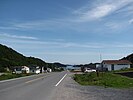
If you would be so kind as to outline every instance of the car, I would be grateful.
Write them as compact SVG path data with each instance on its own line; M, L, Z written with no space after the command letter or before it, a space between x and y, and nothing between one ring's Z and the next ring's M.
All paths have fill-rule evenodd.
M96 69L94 69L86 68L84 72L96 72Z

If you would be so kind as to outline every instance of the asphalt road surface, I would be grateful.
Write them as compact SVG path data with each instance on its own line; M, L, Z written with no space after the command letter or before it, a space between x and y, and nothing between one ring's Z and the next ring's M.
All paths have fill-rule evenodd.
M36 75L24 78L21 78L16 80L16 78L14 81L14 79L10 81L1 81L0 84L0 100L50 100L54 91L59 84L60 86L60 84L64 77L65 78L67 72L66 71L62 72L56 72L45 74Z
M55 72L46 74L42 74L28 77L15 80L0 82L0 100L133 100L133 89L121 89L107 88L95 86L82 86L75 82L72 78L73 73L72 73L65 71L63 72Z

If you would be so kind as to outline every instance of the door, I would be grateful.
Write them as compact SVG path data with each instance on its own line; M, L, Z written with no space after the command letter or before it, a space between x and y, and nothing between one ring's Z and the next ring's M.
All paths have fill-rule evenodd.
M114 64L111 65L111 70L114 70Z

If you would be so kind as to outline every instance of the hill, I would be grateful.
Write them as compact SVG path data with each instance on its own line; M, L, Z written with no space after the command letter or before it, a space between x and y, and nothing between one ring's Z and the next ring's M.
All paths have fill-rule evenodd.
M132 64L133 62L133 53L131 54L126 57L122 58L122 60L127 60L131 62Z
M62 67L62 68L67 66L58 62L56 62L54 63L53 64L58 67Z
M24 56L11 48L8 47L1 44L0 45L0 70L1 72L5 70L4 69L8 67L10 69L12 69L12 66L16 66L27 65L25 66L32 65L45 66L46 64L46 62L38 58L30 57L28 57Z

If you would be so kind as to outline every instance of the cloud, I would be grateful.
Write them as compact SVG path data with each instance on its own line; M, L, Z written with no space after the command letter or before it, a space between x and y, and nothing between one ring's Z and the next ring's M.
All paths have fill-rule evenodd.
M83 6L82 6L76 10L70 9L70 13L69 17L67 16L64 18L59 18L44 20L46 19L38 20L19 22L20 21L12 23L11 23L5 27L4 26L0 26L0 29L9 30L26 30L34 31L32 30L43 31L48 31L53 32L58 31L60 32L65 30L69 31L73 31L85 33L92 30L94 32L96 31L88 27L90 24L90 26L94 26L97 24L89 23L87 22L90 21L96 21L100 19L102 19L110 15L116 16L115 15L115 14L125 12L121 15L125 16L125 15L133 10L133 6L131 5L133 2L133 0L97 0L93 0L91 4L89 3ZM107 23L107 26L113 29L121 28L122 25L119 25L123 23L119 23L115 22L116 23ZM110 19L106 19L106 22L111 21L110 20ZM126 17L124 20L128 21L127 20ZM132 21L132 20L128 22L131 23ZM117 20L111 19L112 20L116 21ZM101 24L104 22L105 22L104 20ZM119 16L116 17L119 18ZM127 23L126 24L127 26Z
M0 26L0 29L7 30L18 30L18 28L13 26L5 26L7 27Z
M12 30L32 30L43 31L48 30L52 31L53 30L64 29L64 27L68 27L68 29L70 24L70 27L72 23L68 23L71 21L69 19L69 21L66 19L51 19L47 20L43 19L45 20L36 20L30 21L16 22L12 23L10 26L4 27L0 27L0 29L2 29L7 30L5 29Z
M90 21L100 19L104 17L109 16L111 14L112 14L117 11L123 8L124 7L128 6L129 4L133 2L133 0L115 0L117 1L111 0L103 0L99 1L98 0L94 1L94 6L93 4L90 8L90 5L89 5L82 7L79 9L73 12L78 15L79 15L79 16L78 20L82 22L86 21Z
M133 19L130 19L129 22L129 24L133 24Z
M127 49L133 48L133 45L129 43L113 43L109 45L107 44L109 43L93 43L95 42L89 43L81 43L69 42L65 42L65 40L61 40L61 42L59 38L59 40L41 41L40 42L37 38L33 37L24 36L20 36L5 34L0 34L0 37L4 37L9 38L8 41L6 40L8 39L3 38L3 39L1 38L0 42L4 43L5 44L16 44L18 48L19 47L21 48L25 47L31 49L39 48L43 48L52 49L50 48L59 49L65 49L63 48L72 49L86 49L84 50L88 49L91 50L89 49L96 50L108 49L111 48L109 49L116 48L114 49L129 48ZM10 38L13 38L13 40L11 39Z
M119 29L123 27L124 27L125 23L119 22L109 22L105 23L105 26L109 27L111 29Z
M83 14L81 17L81 19L85 21L94 19L98 19L106 16L110 13L115 9L115 6L111 5L102 5L104 6L99 6L94 9L90 10L92 11L87 11L84 13Z
M37 40L37 38L36 37L24 36L13 35L5 33L0 33L0 37L9 38L19 39L32 40Z
M57 41L39 41L35 40L37 41L32 40L28 41L30 40L13 40L15 41L10 40L6 41L7 40L1 40L7 43L12 43L19 44L18 46L22 47L21 46L23 45L19 45L22 44L24 45L28 48L32 48L32 46L36 46L34 47L38 46L36 47L40 46L40 49L42 45L46 47L47 48L85 48L96 49L103 48L103 46L102 45L91 43L93 44L89 43L91 44L85 43L84 44L78 43L67 42L63 41L65 42L61 41L63 42Z
M128 44L124 43L122 44L118 44L112 47L121 48L133 48L133 44Z

